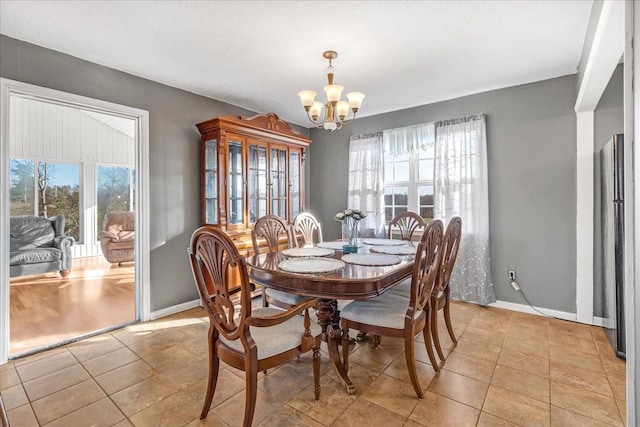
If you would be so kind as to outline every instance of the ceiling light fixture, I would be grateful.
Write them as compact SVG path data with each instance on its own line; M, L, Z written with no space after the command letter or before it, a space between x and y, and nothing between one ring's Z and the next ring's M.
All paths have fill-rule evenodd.
M351 92L346 94L348 101L339 100L344 87L333 83L335 71L332 65L332 60L338 57L337 51L325 51L322 56L329 60L329 66L325 71L327 75L328 85L324 87L327 97L326 105L319 101L314 101L317 93L311 90L303 90L297 93L307 114L308 119L318 128L322 127L330 132L334 130L339 129L344 125L353 121L359 108L361 107L365 94L358 92ZM353 116L347 120L350 109L353 113ZM325 111L322 119L318 119L321 115L323 107Z

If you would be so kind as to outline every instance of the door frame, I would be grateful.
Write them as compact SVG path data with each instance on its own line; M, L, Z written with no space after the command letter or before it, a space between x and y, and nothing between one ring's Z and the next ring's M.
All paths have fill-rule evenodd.
M0 187L2 191L0 199L0 254L9 254L9 220L10 212L9 203L10 173L9 168L10 102L11 95L17 95L87 110L124 117L136 121L135 148L135 165L137 177L135 187L136 208L135 265L135 321L145 321L150 319L150 277L149 182L149 113L145 110L42 87L0 77L0 171ZM1 255L0 260L0 364L6 363L9 355L10 323L9 258Z

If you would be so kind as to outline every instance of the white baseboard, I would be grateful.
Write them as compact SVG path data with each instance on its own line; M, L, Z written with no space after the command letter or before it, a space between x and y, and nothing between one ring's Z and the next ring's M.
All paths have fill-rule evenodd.
M610 329L614 329L615 327L615 320L613 319L608 319L601 317L594 316L594 318L593 325L598 326Z
M529 306L524 304L513 303L499 300L494 303L489 304L487 306L542 316L542 314L560 319L571 321L577 321L577 317L575 313L560 311L537 307L533 307L542 313L539 313ZM200 306L200 299L194 300L155 311L150 313L150 320L154 320ZM593 326L610 327L610 319L594 316L593 321Z
M190 309L200 306L200 299L195 299L197 300L189 301L184 303L169 307L159 310L151 312L148 320L154 320L174 314Z
M494 303L487 304L489 306L509 310L542 316L541 312L548 316L549 316L565 320L573 321L577 321L577 317L576 313L572 313L568 312L560 311L537 307L534 306L535 310L528 305L508 302L499 300ZM541 313L534 311L537 310Z

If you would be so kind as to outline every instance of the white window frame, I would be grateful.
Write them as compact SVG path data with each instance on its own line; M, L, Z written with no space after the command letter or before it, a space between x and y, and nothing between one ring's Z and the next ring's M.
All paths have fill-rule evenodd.
M429 185L434 188L434 181L433 174L430 180L419 180L419 163L420 161L419 152L427 150L420 149L414 152L408 153L409 157L408 161L409 169L409 181L389 181L385 180L383 184L384 197L386 197L386 188L407 187L407 211L414 212L420 214L420 202L419 187L425 185ZM384 152L384 164L386 168L389 163L396 164L396 154ZM389 205L384 203L385 212L390 207L394 208L395 213L396 204ZM393 217L387 218L385 214L385 225L388 226ZM434 208L433 204L429 205L422 205L424 206ZM393 157L393 161L388 161L389 156Z

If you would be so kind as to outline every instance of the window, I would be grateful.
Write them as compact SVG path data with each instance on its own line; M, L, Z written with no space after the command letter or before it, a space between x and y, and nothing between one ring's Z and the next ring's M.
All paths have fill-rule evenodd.
M58 215L65 215L65 234L72 236L80 243L80 164L46 162L27 159L15 159L10 159L10 215L35 215L47 217Z
M386 225L399 213L408 211L417 212L426 220L432 219L434 215L433 205L434 183L434 147L431 143L411 152L397 154L385 152L384 157L384 195L385 219Z
M114 211L129 211L133 210L133 202L134 172L132 168L117 166L97 165L97 229L98 232L101 228L104 217L107 212ZM98 240L97 233L94 239Z

